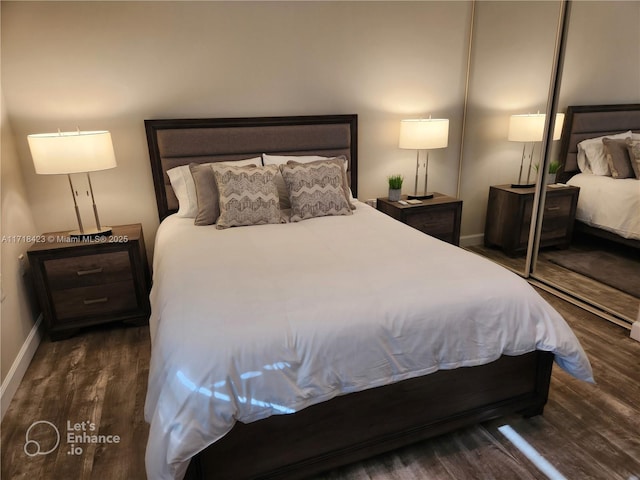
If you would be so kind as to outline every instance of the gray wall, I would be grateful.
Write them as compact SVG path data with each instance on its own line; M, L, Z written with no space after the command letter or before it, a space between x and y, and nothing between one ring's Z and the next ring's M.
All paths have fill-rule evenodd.
M430 153L430 189L455 196L457 187L470 2L0 2L3 110L2 131L2 234L26 234L75 228L75 219L65 177L35 175L26 140L27 134L76 129L109 129L112 133L119 167L91 175L103 224L142 223L150 250L158 223L142 120L152 118L358 113L360 121L360 199L386 195L386 175L399 172L409 179L405 192L410 191L416 153L397 149L399 119L429 115L451 119L449 148ZM509 114L544 109L558 2L524 2L478 2L470 88L469 119L462 174L463 235L482 238L488 185L514 181L522 147L505 141ZM640 2L575 2L562 104L639 102L640 90ZM2 380L33 323L26 287L18 282L11 288L4 286L18 278L17 254L27 247L2 245L2 279L7 298L2 305ZM85 224L92 225L92 214L87 197L79 199ZM84 191L84 178L75 176L77 188Z
M39 228L46 231L73 227L75 221L65 178L35 175L25 136L31 133L76 129L109 129L112 134L119 167L91 175L103 224L141 222L151 245L157 221L143 122L146 118L358 113L360 122L360 199L386 194L386 176L394 172L412 176L415 152L397 149L400 118L428 115L451 118L450 147L432 154L431 187L444 193L456 194L463 88L466 71L465 57L470 8L466 2L255 2L2 2L2 50L3 86L36 222ZM80 204L87 224L92 218L88 200Z

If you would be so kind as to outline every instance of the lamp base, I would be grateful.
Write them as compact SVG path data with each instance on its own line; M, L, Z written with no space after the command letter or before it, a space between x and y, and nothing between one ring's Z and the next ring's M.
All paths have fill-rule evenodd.
M511 188L531 188L535 186L535 184L511 184Z
M407 198L413 200L413 199L417 200L421 200L430 199L434 197L434 194L432 193L425 193L427 194L419 195L408 195Z
M67 233L71 237L81 239L94 239L98 237L110 235L112 232L112 228L105 226L100 229L94 228L86 229L82 232L79 230L74 230Z

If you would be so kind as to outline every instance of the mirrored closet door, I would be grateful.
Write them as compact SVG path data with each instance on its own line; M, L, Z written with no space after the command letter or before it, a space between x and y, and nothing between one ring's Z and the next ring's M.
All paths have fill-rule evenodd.
M575 167L564 168L570 152L568 136L575 119L567 107L640 103L640 75L626 62L615 62L612 68L601 68L613 58L639 58L640 42L619 42L611 32L625 29L634 32L633 22L640 14L638 2L559 2L477 2L475 8L466 120L461 163L459 196L464 201L462 235L468 248L565 295L589 305L609 319L626 325L637 319L640 293L640 240L622 241L616 236L604 238L586 231L580 217L588 192L573 180ZM604 133L632 130L640 132L640 127L627 118L616 124L608 123L605 115ZM543 143L540 132L532 133L523 125L540 125L539 111L553 119L544 125L549 142ZM532 220L539 210L541 218L537 240ZM612 197L592 200L599 205L609 205ZM593 136L588 125L582 139ZM632 217L633 211L620 214Z
M547 204L543 216L543 226L551 225L561 230L564 223L559 219L569 213L572 227L570 243L562 248L539 248L532 267L532 277L600 310L611 320L625 325L637 320L640 306L640 181L632 170L623 171L631 159L625 139L640 140L640 135L632 139L630 132L640 132L640 73L624 64L611 64L610 58L639 58L640 42L621 42L612 38L611 31L627 27L633 29L634 21L640 14L640 5L636 2L574 2L570 6L564 58L560 70L561 74L556 111L565 114L561 144L550 150L547 165L561 164L560 180L569 187L547 186ZM549 205L549 196L561 190L569 194L569 188L577 197L576 212L572 211L568 203L560 201ZM610 67L598 70L598 77L589 76L593 65L603 65L602 61ZM578 159L577 144L583 141L587 154ZM602 136L618 135L614 142L606 139L603 146ZM607 154L614 155L607 161Z
M467 248L500 263L522 275L527 275L528 271L526 264L539 163L542 158L542 136L550 82L553 70L557 28L561 2L483 2L475 3L473 36L471 47L466 121L461 164L459 197L464 201L462 228L462 236L467 238Z

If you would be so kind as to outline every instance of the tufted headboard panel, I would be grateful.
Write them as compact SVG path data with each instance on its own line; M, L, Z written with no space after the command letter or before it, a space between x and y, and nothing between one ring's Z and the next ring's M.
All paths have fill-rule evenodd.
M560 157L563 167L559 176L559 181L565 182L579 171L577 163L577 144L586 139L631 130L635 132L640 132L640 104L624 104L620 105L604 105L570 106L567 109L561 138Z
M344 155L348 160L348 177L353 194L357 197L357 115L325 115L319 116L270 117L242 118L145 120L145 124L159 217L161 221L167 216L177 211L178 203L166 173L169 169L194 162L201 163L235 160L257 157L264 153L280 155L312 155L333 156Z

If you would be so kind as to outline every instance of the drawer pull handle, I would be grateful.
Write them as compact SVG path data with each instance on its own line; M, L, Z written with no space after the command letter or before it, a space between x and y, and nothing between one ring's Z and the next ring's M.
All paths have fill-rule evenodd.
M84 305L89 305L101 303L105 303L108 301L108 297L100 297L102 298L88 299L83 300Z
M560 210L560 207L549 207L548 206L547 211L555 211Z
M103 268L101 267L96 268L87 270L81 270L77 271L77 275L80 276L94 274L101 273L103 272Z

